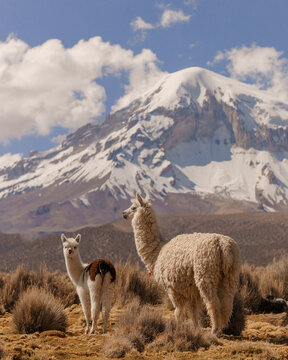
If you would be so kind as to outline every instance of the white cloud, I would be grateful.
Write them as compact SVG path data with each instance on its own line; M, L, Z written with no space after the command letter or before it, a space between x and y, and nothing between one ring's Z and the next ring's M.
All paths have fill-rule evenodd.
M128 74L129 82L126 86L123 99L119 99L118 104L125 104L159 79L163 74L158 66L158 58L149 50L143 50L140 54L134 55L132 51L123 48L119 45L112 45L108 42L104 42L100 37L93 37L87 41L81 40L71 48L64 48L60 40L55 39L49 40L39 46L31 47L20 39L11 36L4 42L0 42L0 121L1 127L0 142L6 144L13 138L20 138L24 135L33 134L48 135L53 127L57 126L67 129L75 129L100 116L105 110L106 93L104 87L98 84L96 80L108 76L118 76L124 72Z
M133 30L133 31L142 30L149 30L154 28L154 25L150 24L151 23L146 23L141 17L137 17L136 19L131 22L131 26Z
M157 64L158 61L156 55L152 51L148 49L144 49L141 53L135 56L133 60L133 64L131 64L129 76L129 84L125 86L125 96L118 100L117 104L113 108L114 111L126 106L132 101L142 95L146 91L150 89L155 83L163 77L166 73L161 71L158 67ZM146 63L143 67L143 60Z
M288 59L283 56L283 52L277 50L273 47L261 47L253 43L251 47L243 46L229 50L221 51L218 52L211 63L207 65L213 65L222 61L226 62L226 67L231 76L232 77L242 81L254 82L260 88L265 89L272 94L286 101L288 100Z
M175 24L178 23L185 22L189 22L191 15L185 15L183 11L181 9L179 10L175 10L165 9L161 17L160 23L161 27L166 28L170 27Z
M58 135L54 137L51 139L51 142L56 144L58 145L62 143L67 137L66 135Z
M172 10L168 8L162 4L157 4L157 7L162 10L162 14L158 23L152 24L146 22L140 17L138 17L134 20L130 24L133 31L141 31L142 33L141 40L143 41L145 38L148 30L151 30L159 28L168 28L173 26L178 23L189 22L192 15L185 15L182 9L176 10Z
M187 0L183 2L185 3L184 4L187 6L191 6L194 8L192 9L197 9L197 0Z

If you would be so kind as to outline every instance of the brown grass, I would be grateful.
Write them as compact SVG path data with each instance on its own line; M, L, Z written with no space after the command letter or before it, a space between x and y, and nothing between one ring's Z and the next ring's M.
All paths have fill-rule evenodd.
M107 360L103 353L103 343L112 340L119 341L114 336L114 330L126 308L113 307L110 321L108 334L97 333L92 336L83 335L83 313L80 305L74 305L64 311L69 313L69 324L65 337L58 337L56 331L21 335L12 333L10 328L11 320L11 314L7 313L0 317L0 342L2 342L7 360L17 359L24 360L54 360L58 359L75 360ZM217 346L213 345L208 348L200 347L197 352L182 352L174 350L173 343L171 347L164 345L157 346L156 341L164 332L155 339L155 347L149 344L145 345L144 351L139 353L134 347L126 353L126 360L138 360L142 359L149 360L217 360L221 359L238 360L250 359L257 360L277 359L288 360L287 335L288 327L284 328L280 324L283 318L284 314L247 315L247 326L241 337L224 336L218 340ZM164 304L156 307L163 312L164 321L173 318L173 313L164 309ZM127 340L129 346L130 341Z
M6 274L2 273L0 277L0 296L1 304L3 304L4 310L0 308L0 312L6 311L11 312L22 293L28 290L29 288L34 287L42 288L48 291L61 300L64 306L66 307L79 302L75 289L67 275L57 271L52 273L48 271L46 267L42 266L38 272L28 271L24 265L20 265L13 273Z
M262 297L259 286L259 280L255 273L255 267L247 264L243 264L241 268L240 279L240 291L244 304L245 309L250 313L254 313L258 312L260 305Z
M28 334L36 332L41 332L49 330L54 330L65 331L67 326L67 317L64 311L64 307L54 296L43 289L39 289L34 287L21 295L13 310L12 315L13 328L20 334Z
M202 331L193 331L190 324L186 323L178 327L175 320L165 319L161 311L157 307L141 306L138 299L128 305L114 332L112 337L108 338L103 349L105 356L112 358L115 357L123 357L132 350L136 350L139 352L143 352L146 346L149 351L160 347L167 351L196 351L201 347L208 348L213 340L211 335Z
M37 272L29 271L21 265L14 273L0 273L0 299L10 312L14 308L13 316L0 307L0 342L0 360L46 360L55 358L79 360L90 359L104 359L104 356L117 358L161 360L165 358L170 359L226 359L241 360L249 358L258 360L275 359L283 360L288 358L287 339L287 331L288 317L283 314L260 314L257 306L266 295L286 297L287 281L287 257L274 262L265 268L244 264L241 269L241 285L240 292L247 315L246 326L243 331L244 314L240 298L235 298L234 310L229 327L225 333L237 335L242 329L242 334L238 337L223 335L215 347L216 340L210 334L209 329L195 331L188 321L177 327L171 308L167 309L167 295L142 268L129 262L122 264L116 264L117 273L116 306L112 309L108 333L104 335L99 333L92 336L83 336L83 313L81 307L77 305L70 306L65 311L69 317L69 326L65 335L61 327L56 330L17 335L11 331L14 314L22 298L33 289L46 294L40 301L39 295L35 296L36 306L31 299L27 300L18 313L19 332L33 332L51 328L51 306L47 306L47 292L54 293L53 303L58 300L66 306L78 301L74 288L66 274L55 272L51 273L44 266ZM39 327L40 319L49 326ZM37 313L37 309L42 306L42 311Z
M171 320L166 320L165 326L165 330L148 346L148 350L152 350L161 349L162 351L175 352L175 351L184 352L188 351L195 352L201 347L207 349L213 343L217 343L216 338L209 333L198 329L195 331L189 323L184 323L180 325L177 325L175 319Z
M189 322L177 327L171 311L166 308L168 303L166 294L140 266L128 262L123 264L116 264L117 275L116 296L116 305L113 310L117 315L111 322L110 331L105 338L104 352L107 357L122 357L126 355L130 358L141 356L137 353L155 354L158 360L162 353L190 351L198 351L196 356L205 353L210 344L215 342L207 330L199 331L193 331ZM255 325L248 320L246 328L243 330L245 324L244 313L241 303L241 297L245 311L251 314L259 312L259 305L264 297L271 294L277 296L287 298L287 257L283 257L279 261L275 261L266 267L258 267L246 264L242 265L241 272L240 297L235 299L234 310L229 326L225 333L237 335L242 331L243 335L232 343L233 337L224 337L219 341L224 343L223 348L223 356L230 354L227 358L244 359L246 353L251 357L272 359L274 350L269 353L268 348L263 348L262 354L253 341L262 341L264 331L269 342L277 345L287 343L287 337L284 326L288 318L283 314L279 328L265 325L260 321ZM0 312L3 319L10 317L5 311L11 311L16 304L14 311L26 293L36 288L41 291L50 293L66 307L79 302L73 285L67 275L59 272L50 273L44 266L37 272L27 270L24 266L20 266L14 273L0 273L0 300L4 308ZM37 317L34 312L27 321L24 315L29 306L25 305L19 312L19 332L40 330L34 325L29 325L31 330L23 330L24 324ZM69 310L69 322L77 318L75 334L82 334L83 313L80 307L76 306L78 313ZM45 320L52 311L45 310ZM225 349L225 342L229 339L229 348ZM103 339L98 350L102 354ZM249 315L250 319L254 317L259 317L263 315ZM42 304L48 299L46 294ZM79 346L84 339L84 337L79 340ZM36 301L41 302L38 295ZM252 347L247 343L249 339ZM35 310L37 306L30 307ZM27 300L27 304L33 301ZM211 347L207 351L211 353ZM243 344L245 337L247 341ZM4 359L6 354L6 344Z
M262 311L261 306L262 299L270 295L288 300L288 256L284 255L279 260L275 260L270 264L265 267L258 267L247 264L242 265L240 277L240 289L243 300L245 309L251 313L257 313Z
M4 359L5 353L4 348L2 343L0 343L0 360Z
M148 276L148 274L143 270L141 270L138 264L132 264L130 261L125 263L117 263L115 267L116 267L117 277L117 282L115 294L116 300L118 305L123 306L131 301L136 297L142 305L147 304L153 305L162 304L165 294L162 288L155 282L153 278Z
M260 359L267 360L276 360L283 359L279 353L273 349L271 347L269 344L263 342L259 342L259 343L255 345L255 343L251 342L247 342L243 344L236 343L232 343L234 344L228 346L226 351L231 353L232 356L238 355L240 360L241 359L255 359L255 356Z
M271 295L282 298L288 300L288 255L284 255L279 260L275 260L270 264L265 267L259 267L256 269L256 273L259 280L259 286L261 293L264 297Z

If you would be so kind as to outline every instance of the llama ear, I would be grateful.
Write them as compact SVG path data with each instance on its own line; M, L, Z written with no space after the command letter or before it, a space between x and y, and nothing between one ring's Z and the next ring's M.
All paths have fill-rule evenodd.
M78 234L75 239L77 243L80 243L81 238L81 234Z
M62 243L66 242L67 240L67 239L63 233L61 235L61 239Z
M138 200L141 206L144 206L144 202L141 196L137 193L136 197L137 195L137 200Z
M145 198L145 202L149 204L151 204L151 200L149 194L147 194Z

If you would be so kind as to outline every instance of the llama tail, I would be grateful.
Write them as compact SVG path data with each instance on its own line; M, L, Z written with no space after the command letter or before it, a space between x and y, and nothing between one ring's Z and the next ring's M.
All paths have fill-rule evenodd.
M226 237L220 240L221 267L222 277L221 281L219 285L218 293L219 299L221 303L221 308L222 328L224 328L228 325L230 318L232 314L233 304L234 298L237 292L239 282L240 266L240 254L239 249L236 243L229 237Z
M240 252L238 246L235 241L228 237L225 237L220 243L221 253L220 251L222 270L223 278L224 282L227 282L227 285L230 284L229 288L235 288L235 292L239 281L240 265Z

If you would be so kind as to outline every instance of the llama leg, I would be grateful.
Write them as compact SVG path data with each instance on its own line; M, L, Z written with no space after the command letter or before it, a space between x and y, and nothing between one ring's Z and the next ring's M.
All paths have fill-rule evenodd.
M91 308L89 291L82 288L77 288L77 291L81 304L85 318L86 322L85 330L85 334L87 334L89 331L89 324L91 316Z
M107 273L104 278L102 290L102 310L103 328L103 332L106 333L107 331L107 326L112 305L114 292L114 283L111 283L111 277L110 273Z
M188 309L191 315L193 325L194 329L197 329L199 326L199 322L200 304L200 298L199 296L195 296L190 299L192 300L188 302Z
M220 296L219 297L221 300L221 328L223 329L227 327L231 316L232 314L233 306L234 294L222 292Z
M216 336L220 336L221 334L222 329L221 325L221 304L216 290L210 288L210 292L207 288L201 288L201 285L200 287L200 293L201 295L207 310L208 314L210 318L212 329L212 333L218 335Z
M168 294L169 298L173 305L175 309L174 314L178 324L182 323L184 320L185 319L186 301L183 296L182 296L174 291L174 290L170 288L168 291Z
M101 297L102 279L100 275L97 275L95 279L95 280L88 279L88 285L90 294L91 308L92 326L90 331L91 335L96 329L97 331L97 323L101 309Z

